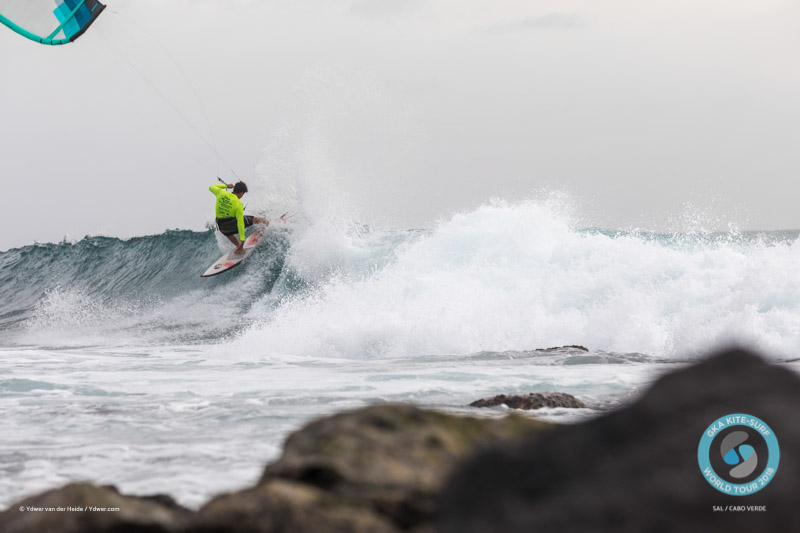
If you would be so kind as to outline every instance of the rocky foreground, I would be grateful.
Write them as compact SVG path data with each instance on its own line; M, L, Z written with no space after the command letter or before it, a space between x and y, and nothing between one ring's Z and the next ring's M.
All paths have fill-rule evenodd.
M196 512L182 508L167 496L139 497L121 495L115 488L76 483L19 501L0 514L0 531L11 533L134 532L140 533L261 532L461 532L598 531L631 532L660 531L797 531L800 513L800 379L793 372L746 352L732 350L662 378L633 405L580 424L557 426L515 413L499 418L469 418L403 405L374 406L317 420L288 437L282 457L267 467L257 486L214 498ZM780 442L780 465L771 482L756 494L729 497L708 484L698 465L698 443L711 422L730 413L748 413L767 422ZM533 403L549 405L556 399L533 396ZM491 404L510 404L509 397L497 398Z

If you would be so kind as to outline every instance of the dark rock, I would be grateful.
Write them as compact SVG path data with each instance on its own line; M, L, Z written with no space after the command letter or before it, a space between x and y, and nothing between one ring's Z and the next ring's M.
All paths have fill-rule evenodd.
M353 506L372 509L399 528L407 529L428 524L435 512L436 501L443 482L457 463L479 447L498 440L532 435L552 425L514 414L500 419L484 419L465 417L403 405L389 404L369 407L324 418L311 423L288 438L281 458L266 468L261 484L271 484L277 479L289 480L325 490Z
M751 353L733 350L661 378L638 402L612 414L576 425L559 427L537 438L484 451L456 472L443 492L438 525L443 533L460 533L553 531L632 532L758 531L781 532L796 531L800 520L800 414L800 378L788 369L766 363ZM706 481L698 465L698 445L708 426L722 416L737 413L749 414L765 421L776 434L781 448L780 465L774 478L762 491L746 496L729 496L718 491ZM713 506L766 506L767 512L716 512Z
M308 484L276 479L272 479L256 487L214 498L202 508L187 528L184 533L332 533L336 532L359 533L398 533L398 529L387 520L368 508L332 495Z
M528 410L544 408L587 408L584 403L570 394L562 393L557 393L545 392L543 393L530 393L526 395L498 395L491 398L486 398L478 400L469 404L472 407L493 407L504 405L510 408Z
M87 483L74 483L17 502L0 514L0 525L4 533L168 533L180 531L192 513L176 504L169 496L146 497L142 498L122 495L112 486L101 487ZM80 508L84 510L67 510L68 507ZM93 510L88 508L101 508L106 510Z
M577 351L590 352L586 347L579 345L567 345L565 346L555 347L551 347L543 349L536 349L535 352L550 352L573 351Z

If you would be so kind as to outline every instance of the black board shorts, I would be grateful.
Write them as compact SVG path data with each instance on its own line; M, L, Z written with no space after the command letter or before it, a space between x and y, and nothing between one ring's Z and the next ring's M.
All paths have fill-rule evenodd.
M223 235L236 235L239 233L237 220L236 217L228 217L226 218L216 218L216 221L218 228ZM245 229L253 225L254 216L244 215L244 221Z

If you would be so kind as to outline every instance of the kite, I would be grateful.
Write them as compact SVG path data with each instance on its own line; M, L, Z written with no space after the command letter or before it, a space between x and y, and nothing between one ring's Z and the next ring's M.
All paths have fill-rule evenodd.
M61 45L69 43L75 40L83 34L101 13L106 6L95 0L0 0L0 22L19 34L34 41L48 45Z

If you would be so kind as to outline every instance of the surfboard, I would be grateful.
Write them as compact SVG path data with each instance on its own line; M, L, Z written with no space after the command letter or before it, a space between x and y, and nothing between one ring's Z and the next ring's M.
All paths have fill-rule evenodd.
M209 267L200 277L208 277L220 274L229 270L239 265L247 258L263 236L262 234L257 231L249 236L245 241L243 254L235 254L233 250L225 254Z

